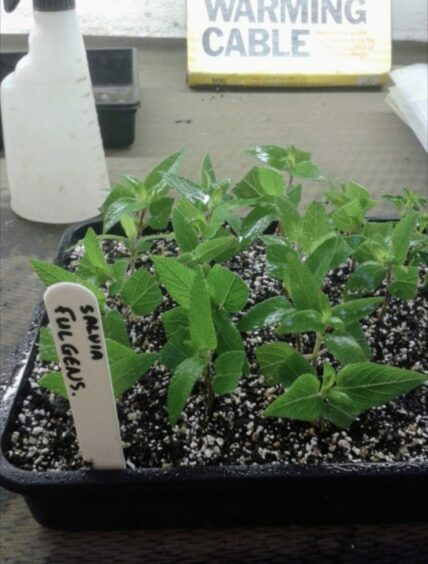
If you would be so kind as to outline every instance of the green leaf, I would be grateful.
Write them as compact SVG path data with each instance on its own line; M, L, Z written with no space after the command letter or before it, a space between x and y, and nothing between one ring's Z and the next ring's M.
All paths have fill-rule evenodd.
M173 173L177 172L182 159L183 151L179 151L169 156L154 168L147 176L144 181L144 188L149 193L163 191L167 183L164 177L165 173Z
M174 202L174 198L163 197L162 199L156 200L150 205L149 209L150 215L149 224L152 229L158 230L165 229L168 225L169 220L171 212Z
M188 308L190 301L190 293L195 277L194 271L187 267L179 263L176 259L165 257L155 256L151 256L151 259L155 265L158 276L170 295L178 304Z
M394 398L407 393L422 384L428 380L428 376L424 374L398 368L366 362L361 363L351 364L344 367L337 375L337 389L347 394L355 405L357 410L361 412L372 407L382 405Z
M284 334L301 333L322 331L325 327L321 314L317 311L313 310L302 310L300 311L292 311L285 316L281 321L279 326L274 333L281 335Z
M238 324L239 330L245 332L250 331L256 328L260 328L278 325L291 308L290 302L284 297L280 296L276 296L259 303L250 309L240 320Z
M266 247L266 270L269 275L286 283L287 288L288 287L289 273L289 268L286 261L287 259L287 252L294 252L291 246L291 242L287 239L275 236L264 236L262 239Z
M335 385L336 372L332 365L327 362L323 362L323 371L321 391L324 394Z
M293 185L288 188L287 192L287 196L288 198L293 204L297 208L301 202L302 198L302 185Z
M350 201L333 212L332 216L338 229L344 232L354 233L358 233L365 221L365 214L372 206L373 208L372 200L368 200L360 198Z
M380 297L378 298L363 298L336 305L332 309L332 316L336 316L343 320L346 324L354 322L364 318L371 314L382 302L384 298Z
M38 385L49 390L67 400L68 400L68 396L65 385L63 376L61 372L51 372L42 376L38 381Z
M206 281L203 274L202 270L197 270L191 290L191 297L189 311L188 313L190 334L192 342L199 345L203 349L215 350L217 346L217 342L216 333L212 317L211 302Z
M325 276L329 271L334 269L344 262L348 258L352 252L352 249L342 237L331 237L318 246L311 254L305 263L318 283L321 284Z
M175 425L180 416L197 380L200 378L206 366L206 361L198 357L192 357L183 361L176 369L169 385L168 391L167 402L169 417L169 421L171 425Z
M165 173L164 178L165 182L169 185L169 187L175 190L182 195L193 204L201 203L205 206L209 203L210 198L198 185L191 181L183 177L178 176L170 173Z
M201 180L201 185L203 189L206 193L209 193L213 184L216 182L216 179L211 159L209 155L206 155L204 159L202 167Z
M370 359L373 354L363 330L362 329L359 321L354 321L346 324L342 329L336 329L334 333L337 336L341 335L344 336L350 336L354 338L364 352L367 358Z
M138 233L138 227L135 220L136 219L129 214L123 214L120 218L120 224L125 234L127 239L137 239Z
M382 282L385 276L385 268L381 263L373 261L369 261L359 265L355 271L351 275L348 279L344 289L343 297L345 302L358 298L369 292L374 292Z
M196 232L192 225L181 211L177 208L174 208L172 216L172 222L176 241L182 253L192 251L199 245L199 240Z
M327 213L323 204L314 200L308 206L302 219L302 240L304 248L308 253L311 249L312 245L322 237L331 232L331 229Z
M125 278L129 264L128 259L117 259L111 266L112 283L109 288L109 294L114 295L119 294L121 290L125 281Z
M39 346L39 359L43 362L60 362L57 354L55 345L51 329L47 327L43 327L40 329Z
M217 357L215 364L215 376L213 382L213 389L216 394L223 395L230 393L236 388L242 375L245 359L245 353L238 351L232 351L230 352L226 352Z
M165 312L161 314L161 317L164 329L166 335L168 340L172 339L177 332L188 328L189 325L188 316L186 309L182 307L176 307Z
M296 164L292 171L294 176L296 177L310 179L319 181L324 179L317 165L310 161L303 161Z
M233 191L239 198L246 199L262 198L269 197L282 196L285 190L284 185L284 180L280 174L272 170L258 167L253 167L247 174L235 187Z
M113 390L115 397L119 397L133 386L149 369L158 358L157 353L136 353L130 348L110 339L106 339L106 345L112 380ZM61 372L47 374L39 380L39 384L43 387L47 388L65 398L68 399L63 376Z
M154 277L147 272L144 268L139 268L125 283L121 292L121 296L125 304L129 306L135 315L146 315L153 312L159 306L163 299L162 293Z
M83 238L83 243L85 250L85 258L89 263L92 271L95 275L100 284L102 284L111 277L111 272L110 268L105 258L104 252L101 247L97 236L92 228L90 228L86 232L84 240Z
M377 262L383 264L387 261L389 252L389 250L384 241L366 239L358 248L355 252L355 257L359 263L372 262Z
M280 383L288 386L294 382L299 375L307 373L313 373L314 370L310 363L299 353L286 343L277 343L264 344L256 350L255 354L261 370L266 379L269 384Z
M419 278L419 270L418 266L396 266L393 270L393 281L388 286L388 290L390 294L401 299L410 300L416 295Z
M356 340L352 336L338 335L327 335L325 338L325 345L328 350L342 365L346 365L350 363L362 362L367 361L367 356L362 348Z
M121 198L113 202L105 212L104 216L104 220L103 231L108 232L114 225L120 221L121 217L131 213L145 209L147 205L133 198L125 197L127 198Z
M248 287L245 283L238 275L219 265L215 265L211 270L207 279L210 294L215 304L220 307L225 309L230 312L238 312L244 307L247 302L249 295L249 291Z
M358 410L352 401L346 393L337 390L337 388L331 388L326 394L326 400L324 403L324 416L338 427L344 429L349 427L358 415Z
M239 249L239 244L236 238L232 236L228 236L224 237L218 237L201 243L194 249L193 254L194 259L202 263L207 263L213 260L217 260L224 259L224 255L231 253L232 257Z
M265 416L276 417L286 417L292 419L309 422L315 421L323 414L324 406L320 392L320 382L317 377L312 374L303 374L293 383L286 393L275 400L265 411Z
M111 374L114 393L115 397L119 397L133 386L149 369L158 358L158 354L154 353L136 353L130 348L110 339L106 339L106 344Z
M406 258L409 249L411 237L415 230L417 218L416 213L411 213L400 220L395 227L392 234L393 263L397 265L402 265Z
M128 183L125 176L117 185L115 185L107 196L100 208L101 213L104 215L110 206L116 201L123 198L127 199L131 199L135 200L137 193L134 186Z
M300 310L314 310L322 312L323 295L316 280L307 266L300 262L299 258L292 252L288 251L286 256L289 269L289 291L294 306Z
M255 146L247 150L247 154L268 165L278 170L288 170L289 166L288 155L287 150L278 146L272 145L262 145L258 146Z
M105 297L103 291L95 286L91 283L81 278L75 274L49 262L34 259L30 261L32 267L44 285L48 287L59 282L68 282L82 285L94 293L100 305L101 309L104 307L105 301Z
M105 337L115 341L129 347L129 340L126 325L124 320L119 311L115 310L110 310L103 317L103 325Z
M263 234L272 222L273 215L269 211L269 210L260 206L251 211L243 220L240 229L239 233L240 249L241 251L248 247L252 242Z
M189 332L185 329L181 329L175 333L171 340L167 342L160 352L160 361L172 372L187 358L192 355L192 350L185 343L189 338Z
M227 312L223 310L213 310L213 318L216 330L218 343L217 352L219 354L230 351L246 351L240 334Z
M288 199L282 198L277 198L275 202L278 210L279 218L284 233L294 242L300 243L302 235L302 220L299 213L294 205Z

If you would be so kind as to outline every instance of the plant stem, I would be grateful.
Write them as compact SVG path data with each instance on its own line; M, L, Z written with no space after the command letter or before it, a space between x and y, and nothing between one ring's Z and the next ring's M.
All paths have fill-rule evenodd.
M302 351L302 343L301 334L296 334L296 344L298 352L301 353Z
M289 176L287 188L287 193L290 188L291 188L292 184L292 183L294 179L293 175L290 173L289 172Z
M322 332L317 332L316 335L316 339L314 347L312 354L312 364L315 369L317 365L317 362L321 347L323 334Z
M379 328L383 321L384 316L388 307L391 297L391 296L388 290L388 287L391 281L392 275L392 271L391 267L388 267L388 269L386 279L386 288L385 297L383 302L382 307L379 313L377 321L377 328Z
M206 414L208 419L210 417L213 411L214 399L214 393L212 385L211 371L210 367L210 363L209 363L204 373L204 379L206 387Z
M141 238L144 228L144 223L145 211L147 210L141 210L140 214L139 215L137 230L137 241Z
M130 275L131 275L135 272L136 252L136 248L137 242L133 240L129 241L128 248L128 249L130 256L130 261L129 265L130 271Z

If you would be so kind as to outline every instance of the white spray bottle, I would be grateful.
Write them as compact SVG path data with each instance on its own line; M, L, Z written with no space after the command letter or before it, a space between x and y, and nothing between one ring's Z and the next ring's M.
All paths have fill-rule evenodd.
M96 216L109 188L109 181L89 73L85 49L78 23L74 0L33 0L34 12L34 25L29 38L29 53L19 61L14 72L6 77L1 84L1 106L7 171L11 197L11 207L16 214L26 219L47 223L69 223L86 219ZM7 13L13 11L20 0L4 0Z

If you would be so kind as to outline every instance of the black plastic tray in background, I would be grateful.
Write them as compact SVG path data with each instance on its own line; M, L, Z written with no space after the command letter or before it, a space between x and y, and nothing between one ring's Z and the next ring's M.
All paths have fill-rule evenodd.
M368 464L363 463L307 465L219 466L206 467L152 468L115 471L75 471L29 472L11 466L6 457L11 428L19 409L19 404L25 391L25 380L32 370L36 352L34 344L38 336L38 328L44 317L44 309L40 306L36 311L27 342L28 360L21 371L18 365L15 380L0 409L0 426L3 430L0 440L0 485L23 495L35 519L43 525L51 528L69 530L130 529L134 528L286 524L395 522L428 521L428 463L409 463ZM101 221L82 223L68 229L64 234L55 263L65 263L66 251L74 243L83 238L88 226L100 233L102 226Z
M123 148L133 144L135 137L135 115L140 103L138 55L137 48L114 48L110 49L87 49L87 56L103 143L105 148ZM18 61L25 55L25 51L19 52L0 52L0 81L13 71ZM0 122L0 149L3 149L3 136Z

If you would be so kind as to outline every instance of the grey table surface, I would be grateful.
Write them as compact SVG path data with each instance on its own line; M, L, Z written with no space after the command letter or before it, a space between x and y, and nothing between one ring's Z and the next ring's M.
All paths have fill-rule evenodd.
M292 90L247 90L189 89L186 83L186 52L183 40L154 40L87 38L87 46L104 47L131 45L138 47L141 87L141 107L137 114L136 142L131 148L107 152L108 166L112 183L125 173L141 176L165 156L181 148L185 149L184 174L196 178L204 155L211 154L219 175L238 180L252 164L244 149L262 143L285 145L292 143L311 152L325 174L335 180L356 180L378 195L398 193L404 185L427 195L428 177L427 156L412 132L385 104L386 88L374 90L338 89ZM95 561L132 562L361 562L373 555L374 561L407 562L428 562L428 530L425 524L395 525L369 525L175 531L151 531L74 534L48 531L35 524L20 496L0 490L1 509L0 556L2 562L91 562ZM42 288L29 266L29 258L52 259L65 226L32 223L15 216L10 208L4 154L0 154L1 269L0 274L1 293L0 310L1 382L7 386L15 361L16 346L24 336ZM403 43L394 47L394 64L401 65L427 61L426 45ZM25 37L2 37L1 50L26 48ZM320 194L320 185L312 184L305 189L304 203ZM385 217L393 211L384 205L378 212Z

